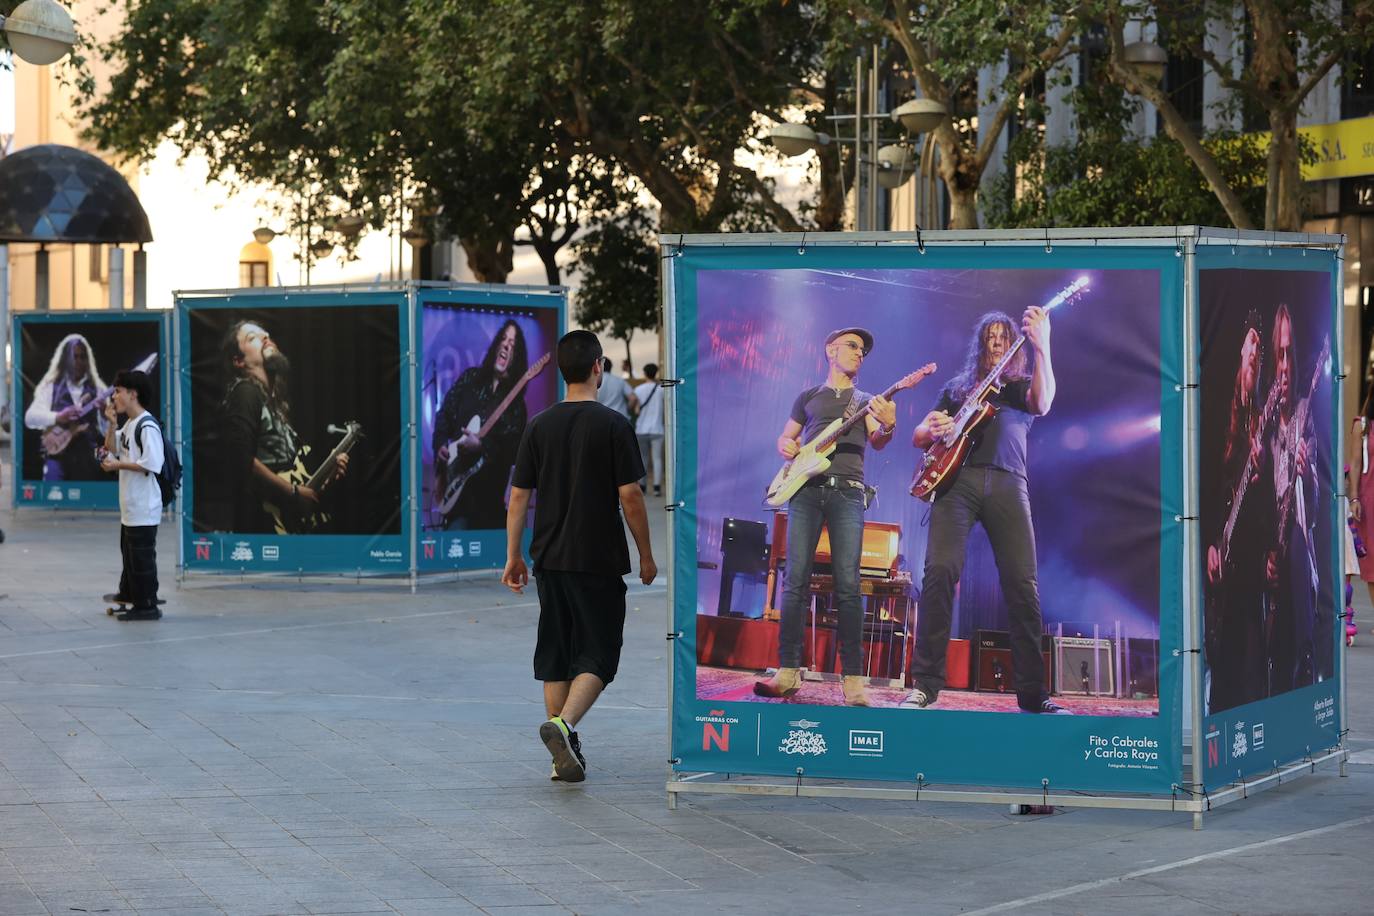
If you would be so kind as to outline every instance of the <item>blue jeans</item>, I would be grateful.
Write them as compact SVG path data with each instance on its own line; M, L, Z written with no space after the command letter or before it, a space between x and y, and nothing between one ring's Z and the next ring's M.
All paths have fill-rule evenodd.
M822 526L828 528L831 551L835 601L838 613L837 640L843 675L861 675L863 609L859 591L859 575L865 507L863 491L842 481L839 489L811 484L800 490L788 503L787 565L781 612L779 643L779 666L794 668L801 666L804 616L809 596L812 565Z

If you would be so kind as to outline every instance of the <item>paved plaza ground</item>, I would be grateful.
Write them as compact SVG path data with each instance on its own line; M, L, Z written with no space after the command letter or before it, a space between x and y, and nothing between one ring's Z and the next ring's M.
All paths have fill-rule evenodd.
M1208 814L1202 832L1183 814L1061 808L1050 816L1011 816L1006 806L689 796L671 813L664 802L666 748L665 607L663 587L633 587L621 675L581 728L591 773L582 787L549 783L549 756L536 736L543 702L530 672L536 601L511 595L490 578L407 589L372 582L267 582L198 576L174 589L174 528L165 524L160 540L166 620L123 625L106 616L99 595L112 590L118 573L117 520L109 515L0 512L8 540L0 546L0 914L575 913L1368 913L1374 905L1374 611L1360 594L1361 639L1349 656L1353 764L1343 779L1334 767ZM654 510L655 536L662 542L664 514Z

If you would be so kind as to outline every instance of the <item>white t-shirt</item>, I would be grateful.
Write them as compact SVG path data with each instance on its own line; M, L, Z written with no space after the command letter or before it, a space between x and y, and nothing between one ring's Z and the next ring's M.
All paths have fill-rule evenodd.
M640 410L636 422L636 435L664 435L663 408L663 393L659 388L659 383L655 381L647 381L634 388L634 393L640 405Z
M126 526L144 526L160 524L163 509L161 491L155 474L162 469L164 459L162 433L156 419L147 411L136 418L128 419L116 434L117 459L147 468L146 473L121 469L119 473L119 493L122 524ZM144 427L136 437L135 432L141 421Z

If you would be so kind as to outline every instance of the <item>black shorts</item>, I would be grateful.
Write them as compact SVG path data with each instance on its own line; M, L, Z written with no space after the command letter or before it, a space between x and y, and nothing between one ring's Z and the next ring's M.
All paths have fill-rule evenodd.
M594 573L543 570L535 575L541 611L534 660L534 676L539 681L571 681L579 674L591 673L608 685L617 673L623 638L626 585L621 577Z

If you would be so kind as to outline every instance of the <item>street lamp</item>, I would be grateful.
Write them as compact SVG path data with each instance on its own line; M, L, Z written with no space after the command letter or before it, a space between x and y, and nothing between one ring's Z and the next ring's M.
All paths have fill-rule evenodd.
M853 143L853 154L856 165L855 226L861 231L878 229L878 189L893 190L903 185L916 171L917 160L911 148L902 142L880 146L880 120L894 120L912 135L927 134L926 149L932 151L931 132L947 118L947 109L940 102L929 99L913 99L891 112L879 111L879 50L874 46L868 66L862 57L857 59L855 73L855 114L826 116L826 120L837 123L837 133L842 122L853 122L852 140L847 137L838 142ZM823 148L836 140L803 124L781 123L770 129L764 137L784 156L792 157ZM933 152L920 156L920 170L924 173L931 168Z
M10 47L18 57L31 64L46 65L54 63L70 53L78 38L69 12L54 0L25 0L6 17L0 15L0 29L6 33Z
M1123 52L1123 57L1126 64L1134 69L1144 79L1153 84L1159 84L1164 77L1167 69L1168 55L1162 47L1150 41L1140 40L1126 45Z
M277 232L271 228L266 226L261 226L253 230L252 234L255 241L260 244L265 245L270 244L276 236Z

